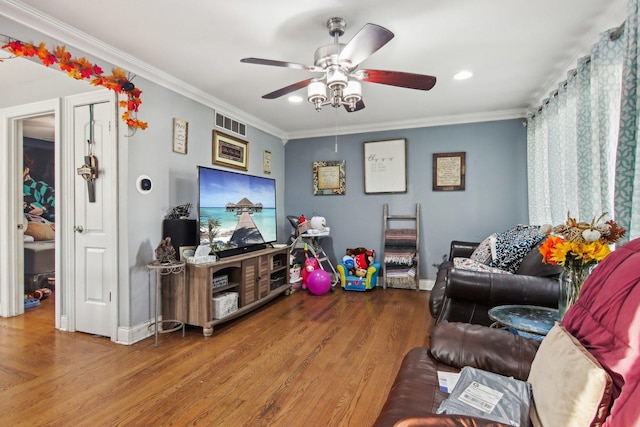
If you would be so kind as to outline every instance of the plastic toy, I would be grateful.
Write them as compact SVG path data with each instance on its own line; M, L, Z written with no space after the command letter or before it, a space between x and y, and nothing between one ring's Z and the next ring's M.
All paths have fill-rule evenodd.
M310 273L308 279L307 278L308 283L307 285L310 292L315 295L323 295L329 291L331 287L331 277L329 273L321 269L316 269Z
M308 257L308 247L306 243L304 251L305 255L305 260L304 265L302 271L302 289L308 289L308 280L310 273L316 270L320 269L318 260L314 257Z

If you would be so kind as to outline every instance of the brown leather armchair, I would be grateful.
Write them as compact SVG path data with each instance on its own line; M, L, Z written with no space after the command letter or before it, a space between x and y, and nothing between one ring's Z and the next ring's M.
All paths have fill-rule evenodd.
M449 260L440 265L430 299L430 311L437 324L444 321L472 323L489 326L492 322L488 315L488 309L499 305L514 304L534 305L557 308L558 294L558 277L563 268L559 266L544 264L537 245L524 257L516 274L509 275L485 272L479 272L453 268L453 258L458 257L469 257L479 243L459 241L452 241L450 251Z

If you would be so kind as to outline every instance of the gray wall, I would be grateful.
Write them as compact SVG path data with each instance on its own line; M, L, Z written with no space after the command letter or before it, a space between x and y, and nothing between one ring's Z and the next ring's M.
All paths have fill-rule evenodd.
M388 202L391 214L413 214L416 202L421 204L421 279L434 279L436 271L432 264L440 262L443 254L448 254L451 239L479 241L494 231L501 231L520 223L527 223L526 132L521 119L503 121L476 123L347 135L339 135L337 152L335 152L335 136L293 140L287 142L285 151L286 178L285 214L311 216L315 213L325 217L332 234L320 242L334 260L342 257L346 248L361 246L377 250L379 261L382 255L383 204ZM402 194L364 195L363 154L363 142L395 139L406 138L407 150L407 174L408 192ZM432 154L436 153L466 151L466 191L432 192ZM312 167L313 161L346 160L346 195L313 196Z
M138 117L149 124L148 130L138 130L132 135L119 141L118 167L119 193L119 269L118 276L119 314L118 325L122 327L134 327L149 319L146 265L154 259L153 251L162 238L162 220L172 206L189 202L197 206L197 165L211 166L211 145L215 110L138 76L134 82L142 91L142 103ZM284 145L280 139L248 126L246 139L249 143L249 174L263 175L262 161L264 149L272 152L272 172L269 176L276 179L279 240L285 240L290 228L285 228L284 209L285 182L284 175ZM0 101L0 108L22 105L27 103L98 90L85 81L77 81L52 68L44 80L3 92ZM63 43L43 35L32 29L0 16L0 25L3 34L33 43L46 42L48 49ZM189 121L188 154L184 155L172 152L172 126L173 116ZM66 46L74 57L86 56L88 60L108 70L118 65L108 63L72 46ZM144 196L136 190L136 178L141 175L147 175L153 179L154 189ZM195 218L195 207L190 215Z

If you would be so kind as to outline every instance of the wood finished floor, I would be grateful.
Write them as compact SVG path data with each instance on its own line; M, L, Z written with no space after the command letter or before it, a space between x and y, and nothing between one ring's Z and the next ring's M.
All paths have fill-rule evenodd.
M302 291L281 297L259 310L226 324L217 326L212 337L204 339L201 328L189 327L185 338L178 332L160 335L158 348L151 337L130 346L114 344L108 339L85 334L60 332L54 329L53 298L45 299L41 307L28 310L24 316L0 319L0 425L51 426L306 426L370 426L377 417L405 353L415 346L427 345L431 318L428 312L428 292L397 289L378 289L365 293L336 290L323 296L314 296Z

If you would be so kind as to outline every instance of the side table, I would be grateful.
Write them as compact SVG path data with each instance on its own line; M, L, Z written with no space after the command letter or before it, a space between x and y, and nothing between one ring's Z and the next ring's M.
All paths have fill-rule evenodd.
M558 310L552 308L528 305L504 305L491 308L488 312L489 317L495 322L491 327L498 327L503 326L513 330L517 333L526 337L541 340L559 319L559 314Z
M151 263L147 265L148 273L148 280L149 300L151 299L151 273L155 271L155 289L154 314L153 318L151 316L151 301L149 301L149 317L154 322L148 326L154 326L155 342L155 346L158 347L158 333L166 333L176 331L182 328L182 336L185 336L185 320L165 319L158 321L158 313L160 310L160 296L162 292L162 277L170 275L179 275L180 279L178 281L183 290L186 290L185 266L185 262L176 261L171 263L164 264L160 263ZM158 327L158 323L166 323L164 322L176 324L169 329L159 331ZM185 306L183 313L187 313L186 302L186 298L183 298Z

